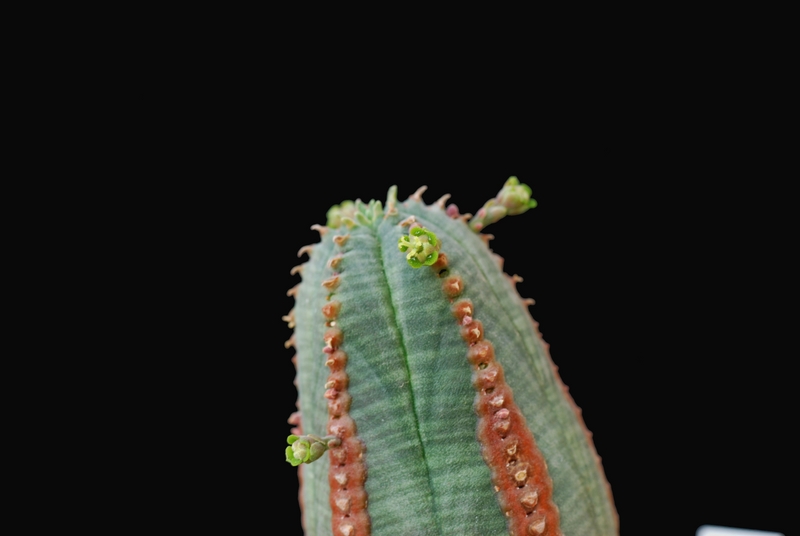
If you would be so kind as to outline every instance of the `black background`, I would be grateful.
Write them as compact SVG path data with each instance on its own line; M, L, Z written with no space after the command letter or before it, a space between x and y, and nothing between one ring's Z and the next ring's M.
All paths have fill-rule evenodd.
M781 305L786 292L784 227L786 214L772 204L773 194L753 179L736 184L692 166L693 160L649 149L646 143L622 150L609 141L575 153L553 141L544 147L519 149L485 158L478 151L439 155L435 147L417 147L413 158L393 148L379 165L372 156L361 162L356 153L309 155L275 176L278 195L270 200L270 214L283 214L267 223L269 278L264 318L269 334L265 347L269 361L270 393L284 393L271 399L269 415L270 445L265 454L268 474L288 490L294 483L294 470L283 461L282 442L290 429L285 420L294 408L292 353L281 344L292 333L280 319L294 304L283 292L301 280L289 274L299 247L319 240L311 224L324 224L326 208L345 199L384 200L389 186L397 184L401 201L425 183L429 188L422 198L430 204L447 192L463 212L475 212L512 174L531 187L540 206L523 215L505 219L486 230L497 237L489 245L505 259L505 272L522 275L519 294L537 300L531 309L563 379L582 412L610 481L624 534L693 535L699 525L708 524L786 532L791 505L781 483L789 468L790 399L788 389L788 361L792 356L785 335L791 326ZM283 492L278 507L283 519L299 519L294 492Z
M567 31L551 42L540 32L516 32L496 41L503 49L465 46L486 35L469 26L445 48L421 46L413 29L395 37L390 53L358 32L315 41L316 31L301 18L274 18L272 27L296 28L292 38L273 30L265 54L263 33L195 24L203 38L176 37L177 54L156 46L164 72L145 61L124 80L111 79L64 109L75 110L60 153L44 148L29 164L51 163L55 172L22 174L36 195L9 198L9 205L57 198L69 189L81 203L59 203L66 214L23 210L12 229L42 220L74 255L28 240L45 258L32 260L12 249L8 260L32 262L35 282L8 280L69 335L39 325L31 341L54 340L53 354L24 356L37 369L33 381L60 373L52 362L76 372L89 387L57 377L67 395L46 403L91 432L68 437L30 417L30 427L44 431L41 456L66 467L75 473L64 479L26 478L38 494L52 490L80 524L109 518L115 527L139 523L186 533L189 523L219 533L300 533L295 472L284 460L287 418L294 409L292 352L282 345L291 333L282 319L294 302L284 293L300 279L289 274L301 246L318 240L310 225L323 222L329 205L355 197L384 199L389 186L397 183L401 200L425 183L427 203L448 192L463 212L474 212L514 174L531 187L540 207L489 227L493 249L506 259L505 270L525 278L518 291L537 300L531 311L591 432L613 490L623 535L692 535L703 523L789 532L797 511L796 415L797 249L796 156L790 110L778 32L763 45L752 24L711 23L731 36L702 32L709 45L695 46L682 28L655 34L658 47L609 34L581 39ZM17 488L14 494L37 507L37 517L65 520ZM60 292L41 300L30 290L48 282ZM77 395L86 399L86 408L61 406ZM95 109L102 121L86 119L87 107ZM95 350L101 355L98 366L84 356ZM652 22L641 17L642 37ZM17 464L27 476L34 464Z

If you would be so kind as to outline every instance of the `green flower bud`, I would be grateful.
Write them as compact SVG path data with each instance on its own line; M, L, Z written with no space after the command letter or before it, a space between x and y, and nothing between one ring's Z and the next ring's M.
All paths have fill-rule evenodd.
M286 439L290 446L286 448L286 459L291 465L296 466L306 461L306 455L311 443L294 435L291 435Z
M327 222L326 226L330 228L338 228L347 220L351 221L355 218L356 212L356 206L354 202L348 200L342 202L341 205L335 205L330 208L327 213Z
M299 436L291 435L286 439L290 446L286 448L286 461L295 467L301 463L310 463L320 458L328 448L329 444L339 441L335 437L329 436L322 438L312 435Z
M530 208L536 207L537 203L535 199L531 199L532 192L529 186L519 183L517 177L512 176L506 182L496 198L498 204L508 208L508 215L516 215L524 213Z
M537 206L536 200L531 198L531 188L524 184L520 184L517 177L511 176L496 197L488 201L484 205L470 221L469 226L473 231L480 232L488 225L496 222L508 215L519 215Z
M310 463L320 458L328 448L327 444L317 442L313 443L312 442L306 463Z

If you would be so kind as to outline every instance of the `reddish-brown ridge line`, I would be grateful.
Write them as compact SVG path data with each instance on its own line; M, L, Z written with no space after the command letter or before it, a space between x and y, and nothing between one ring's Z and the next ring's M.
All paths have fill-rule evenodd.
M349 413L351 398L348 390L349 378L346 372L347 355L340 347L344 339L344 334L336 325L336 320L341 310L342 304L336 300L331 300L329 295L329 301L321 308L327 329L323 335L325 364L330 370L323 395L326 400L328 408L328 433L339 439L329 443L329 454L330 464L328 477L330 488L330 505L332 513L332 536L369 536L371 532L371 523L367 510L367 496L364 484L366 480L366 469L363 458L364 446L356 434L356 425ZM334 265L338 266L342 257L337 255ZM328 283L330 279L323 283L324 287L333 290ZM337 287L340 274L335 274L335 278Z
M474 318L475 310L470 300L459 298L465 288L462 279L456 275L450 275L446 261L432 266L436 274L443 274L443 292L453 305L452 310L461 328L461 335L468 345L467 358L473 368L473 386L476 391L474 408L478 417L477 436L485 462L489 468L500 507L506 517L509 531L513 536L561 536L558 509L552 499L553 487L546 463L520 410L514 402L511 387L505 382L502 365L495 360L493 345L485 338L482 323Z

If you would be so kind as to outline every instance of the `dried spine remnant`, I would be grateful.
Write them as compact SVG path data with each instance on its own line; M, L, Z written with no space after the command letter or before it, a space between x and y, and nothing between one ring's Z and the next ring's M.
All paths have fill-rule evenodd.
M338 246L342 246L346 243L350 236L349 233L348 234L342 235L338 235L333 238L333 242Z
M322 286L329 290L333 290L337 288L339 284L339 275L335 274L322 282Z
M303 256L303 254L307 254L310 258L311 253L313 249L313 245L306 245L299 249L298 253L297 254L298 258Z
M292 308L287 315L283 316L282 319L283 321L287 322L289 328L292 329L295 327L295 323L294 308Z
M301 422L302 416L300 411L295 411L297 412L293 412L287 420L288 424L293 425L293 427L290 431L291 434L298 436L302 435Z
M338 439L335 444L329 443L330 464L328 477L330 488L330 504L332 515L332 530L334 536L368 536L371 532L371 524L367 509L367 496L364 485L366 478L366 469L363 459L364 445L356 435L356 426L349 414L351 398L348 392L349 378L346 372L347 355L340 347L344 340L344 333L334 325L341 309L341 302L334 300L326 303L322 308L322 313L329 327L323 335L325 364L330 370L323 395L328 407L328 433ZM338 285L339 275L335 276Z
M329 228L325 226L319 224L315 224L311 226L311 230L315 230L319 232L321 238L325 236L325 235L329 230Z
M423 185L418 188L408 199L413 200L418 202L422 202L422 194L427 190L427 186Z
M286 293L287 296L296 297L299 287L299 282L298 284L289 289Z
M398 224L402 227L407 227L415 223L417 218L413 215L411 215L406 218Z
M343 257L343 255L339 254L331 258L328 262L328 267L332 269L336 270Z

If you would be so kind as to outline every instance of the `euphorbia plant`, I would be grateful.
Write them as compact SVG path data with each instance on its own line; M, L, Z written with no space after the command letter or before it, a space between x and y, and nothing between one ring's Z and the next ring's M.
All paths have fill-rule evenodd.
M330 209L326 226L315 226L321 235L320 243L300 249L311 259L297 268L303 283L290 290L297 304L285 318L296 331L286 344L296 347L298 411L289 418L293 426L285 459L299 468L304 529L308 535L363 536L406 535L538 535L603 536L617 534L617 518L608 484L579 412L559 378L527 307L514 288L516 279L502 272L502 259L491 251L483 228L505 216L521 214L536 205L529 188L511 176L499 193L472 216L445 204L449 195L428 206L422 200L423 187L400 204L393 186L385 202L345 202Z

